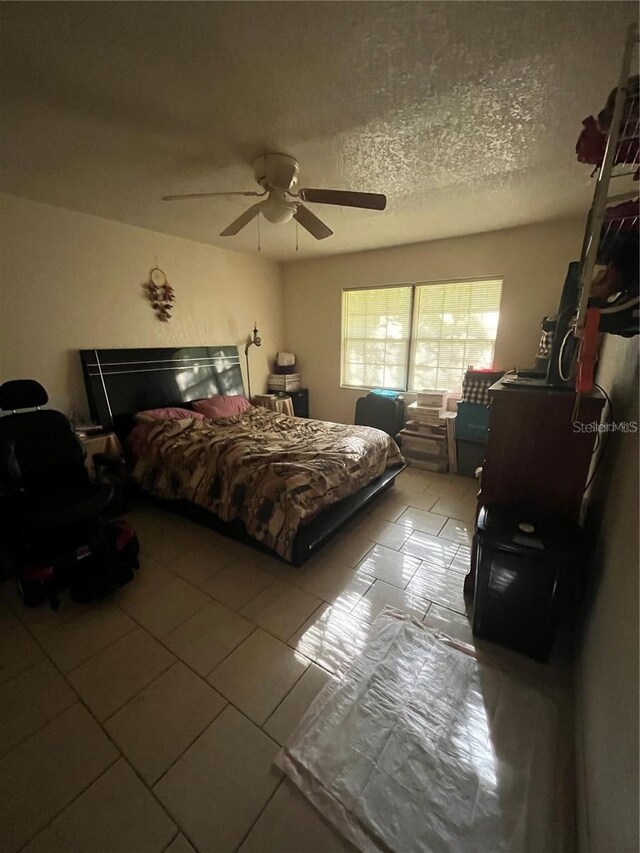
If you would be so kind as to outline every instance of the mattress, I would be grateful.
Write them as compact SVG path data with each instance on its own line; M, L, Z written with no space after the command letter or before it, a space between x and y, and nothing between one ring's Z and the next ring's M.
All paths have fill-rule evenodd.
M160 498L189 501L210 511L224 522L241 521L249 535L287 560L291 560L293 543L299 528L330 506L356 492L381 475L386 469L404 463L396 443L386 433L373 428L294 418L256 407L237 416L216 420L172 420L140 425L133 431L134 476L143 489Z

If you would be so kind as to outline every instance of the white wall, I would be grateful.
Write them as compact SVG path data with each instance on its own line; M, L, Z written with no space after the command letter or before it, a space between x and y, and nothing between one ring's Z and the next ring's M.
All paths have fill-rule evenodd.
M286 348L298 355L304 385L309 386L312 415L319 418L353 423L355 401L363 392L340 388L341 296L343 288L407 282L433 281L495 276L504 278L500 321L495 353L496 368L524 367L533 365L540 338L540 323L543 316L556 311L568 263L579 256L585 220L580 218L517 228L508 230L284 264Z
M638 523L639 515L638 494L639 474L637 433L614 433L605 450L591 503L590 524L599 528L589 579L589 592L584 609L581 641L576 668L576 702L580 849L586 853L637 853L639 839L638 812L639 736L639 646L638 623L639 595ZM606 335L597 379L612 397L615 421L638 422L638 338L626 339Z
M103 219L4 195L0 197L0 379L34 377L47 388L52 405L64 411L87 409L78 351L83 348L151 347L216 344L244 344L257 319L264 346L250 350L252 393L264 392L270 363L283 343L283 314L281 268L274 262L208 246ZM141 288L156 260L175 290L176 300L171 320L167 324L157 320Z

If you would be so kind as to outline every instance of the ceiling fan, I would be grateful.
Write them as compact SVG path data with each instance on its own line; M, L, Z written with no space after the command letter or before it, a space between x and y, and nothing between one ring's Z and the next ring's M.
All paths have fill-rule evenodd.
M376 210L385 210L386 198L384 194L325 189L305 188L295 191L298 181L299 165L296 159L287 155L275 153L268 153L257 158L253 163L255 178L263 191L197 193L164 196L163 201L169 201L220 196L266 197L261 201L254 204L222 231L220 236L232 236L236 234L260 213L273 224L280 224L294 219L318 240L331 236L334 232L301 202L320 203Z

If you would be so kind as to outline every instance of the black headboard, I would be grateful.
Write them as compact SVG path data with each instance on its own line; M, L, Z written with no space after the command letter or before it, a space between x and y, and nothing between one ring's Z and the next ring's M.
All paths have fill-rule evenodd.
M80 350L80 354L91 417L103 426L122 434L129 430L133 413L146 409L168 406L188 406L190 401L218 394L224 395L245 394L237 346L193 347L142 349Z

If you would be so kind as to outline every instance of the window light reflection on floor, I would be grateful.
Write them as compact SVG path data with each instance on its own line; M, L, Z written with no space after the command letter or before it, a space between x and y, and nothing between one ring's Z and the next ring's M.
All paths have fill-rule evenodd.
M294 638L291 643L297 651L307 656L323 667L335 673L342 664L355 658L363 649L368 635L369 625L333 607L329 607L321 616L309 626L304 626L298 637Z

